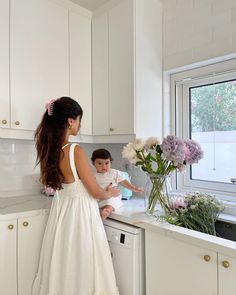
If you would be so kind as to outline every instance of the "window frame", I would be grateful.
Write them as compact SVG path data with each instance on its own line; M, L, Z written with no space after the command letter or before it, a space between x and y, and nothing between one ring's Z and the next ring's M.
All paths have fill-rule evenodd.
M190 138L189 105L189 89L192 87L236 79L236 59L232 59L227 61L209 65L176 73L170 74L170 111L171 117L170 119L171 133L183 138ZM194 190L205 191L216 194L224 199L231 200L231 201L236 199L236 184L199 180L192 180L191 177L190 167L187 168L185 173L176 173L174 181L178 190ZM232 177L236 176L236 170L234 175Z

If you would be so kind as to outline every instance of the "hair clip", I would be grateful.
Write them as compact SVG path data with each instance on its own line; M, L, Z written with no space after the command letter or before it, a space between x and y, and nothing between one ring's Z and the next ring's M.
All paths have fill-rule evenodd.
M56 99L53 99L49 101L45 106L45 107L47 110L47 112L49 116L53 115L53 107L55 100Z

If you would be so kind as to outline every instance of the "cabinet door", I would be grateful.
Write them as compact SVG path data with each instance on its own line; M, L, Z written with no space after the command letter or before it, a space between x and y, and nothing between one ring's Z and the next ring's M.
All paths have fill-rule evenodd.
M0 294L9 295L17 295L17 265L16 261L17 257L16 258L17 240L17 224L16 220L12 220L8 221L0 221Z
M134 134L134 58L133 19L133 0L124 0L109 11L109 98L110 128L112 128L111 134Z
M213 295L217 295L217 255L215 252L205 249L156 233L146 231L145 235L146 271L146 289L147 295L196 295L202 294ZM207 258L211 258L207 262ZM206 258L206 255L210 256Z
M9 0L0 0L0 37L1 35L0 44L0 79L1 83L0 92L0 127L9 127L10 116L9 115Z
M10 39L11 77L11 127L17 129L34 130L39 123L45 108L45 104L48 100L60 97L60 96L69 95L69 73L68 50L68 9L60 6L56 3L48 0L11 0L11 35Z
M71 97L78 101L82 108L84 112L82 120L81 134L92 135L92 109L91 86L91 19L84 16L80 15L75 12L70 12L69 17L70 44L70 93Z
M28 218L22 218L18 219L18 295L31 295L32 284L34 280L38 267L40 252L44 233L48 216L47 214L43 214Z
M219 284L219 295L229 295L236 294L236 286L235 282L236 272L236 259L234 258L228 257L224 255L220 254L218 254L218 272L219 278L218 276Z
M108 21L108 13L104 13L99 15L94 16L92 23L92 48L93 88L93 135L109 135L109 107L108 84Z

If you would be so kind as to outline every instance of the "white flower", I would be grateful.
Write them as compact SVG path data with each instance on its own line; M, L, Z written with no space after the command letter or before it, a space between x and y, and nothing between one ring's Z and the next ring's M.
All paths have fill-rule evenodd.
M144 141L141 139L136 139L133 144L133 148L137 151L141 151L144 147L145 145L145 141Z
M156 137L150 137L146 140L146 144L148 148L152 148L157 145L160 144L160 140Z
M134 148L133 143L128 143L123 149L122 153L122 157L128 159L131 163L136 164L136 163L138 160L135 149Z

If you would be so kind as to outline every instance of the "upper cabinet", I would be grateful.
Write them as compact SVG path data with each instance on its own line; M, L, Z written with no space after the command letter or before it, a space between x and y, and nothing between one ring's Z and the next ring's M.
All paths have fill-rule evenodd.
M48 100L69 94L68 30L68 9L53 2L44 0L35 0L31 1L27 0L12 0L11 3L10 62L11 100L11 128L18 128L26 130L35 130L41 119L44 110L45 104Z
M69 30L70 65L70 93L71 97L78 101L82 108L84 113L82 120L82 125L80 133L87 135L92 135L92 113L91 84L91 17L86 17L81 15L76 12L70 11L69 14Z
M115 5L108 4L96 11L93 17L92 24L92 53L93 75L93 129L94 135L135 135L139 137L156 136L161 136L162 132L162 18L162 4L157 0L144 1L136 0L124 0L122 1L113 1Z
M0 111L0 127L9 127L9 0L1 0L0 3L0 34L1 38L0 43L0 79L1 83L0 92L0 100L1 104Z
M63 96L70 96L80 103L85 113L81 134L92 135L91 92L91 13L75 4L63 1L39 0L12 0L9 9L9 0L3 0L0 4L1 55L0 54L1 64L0 75L3 86L0 90L0 101L1 105L0 116L0 137L27 138L32 138L33 132L40 122L47 101Z

